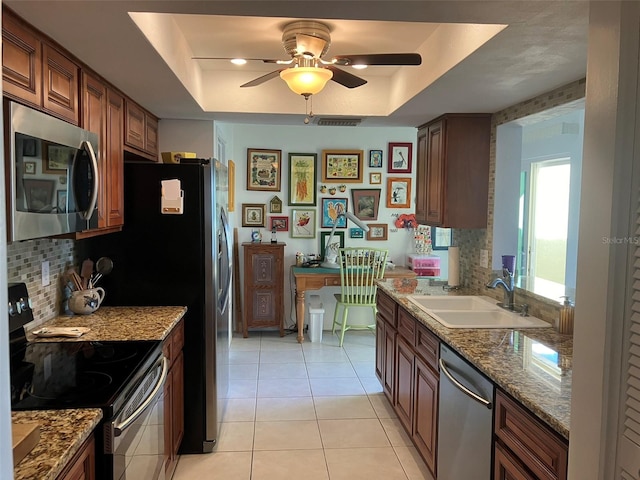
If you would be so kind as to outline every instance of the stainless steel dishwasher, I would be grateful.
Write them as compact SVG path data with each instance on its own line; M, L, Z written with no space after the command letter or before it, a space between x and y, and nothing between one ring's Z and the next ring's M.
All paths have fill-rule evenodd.
M440 355L440 381L438 431L437 476L438 480L490 480L492 452L492 428L494 397L494 384L446 345L442 344Z

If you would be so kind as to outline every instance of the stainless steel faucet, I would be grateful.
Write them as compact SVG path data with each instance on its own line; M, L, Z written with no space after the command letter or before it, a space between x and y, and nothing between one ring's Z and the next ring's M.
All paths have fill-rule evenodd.
M501 286L504 290L504 299L502 307L510 310L514 310L514 274L507 269L503 267L502 271L503 273L503 278L497 278L487 284L487 288L495 289L497 286Z

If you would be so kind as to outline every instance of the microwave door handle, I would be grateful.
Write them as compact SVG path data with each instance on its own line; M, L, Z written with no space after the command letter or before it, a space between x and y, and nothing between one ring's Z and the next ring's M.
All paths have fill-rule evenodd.
M85 220L89 220L93 214L97 202L98 196L98 192L99 184L97 159L91 143L87 141L83 141L80 148L84 148L88 153L91 160L92 167L94 175L93 176L94 181L91 198L89 206L85 212L83 212L82 217Z

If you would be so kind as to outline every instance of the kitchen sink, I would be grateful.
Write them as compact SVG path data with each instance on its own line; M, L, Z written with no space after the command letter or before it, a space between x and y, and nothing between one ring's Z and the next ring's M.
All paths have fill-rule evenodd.
M522 316L518 314L501 308L491 298L482 296L437 296L414 295L406 297L419 308L445 326L449 328L541 328L551 326L546 322L533 316Z

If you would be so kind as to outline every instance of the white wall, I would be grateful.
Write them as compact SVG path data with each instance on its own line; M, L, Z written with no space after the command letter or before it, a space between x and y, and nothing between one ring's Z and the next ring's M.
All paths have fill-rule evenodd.
M329 193L321 194L319 188L321 184L336 185L321 181L322 149L360 149L364 151L364 175L362 184L347 184L347 192L337 192L334 198L348 198L348 210L353 212L350 188L381 188L381 195L378 220L369 223L388 223L388 241L370 242L365 239L349 239L349 228L356 226L350 223L345 230L345 246L372 246L389 249L389 257L396 265L405 265L406 254L413 252L412 231L396 229L394 214L415 212L415 186L416 128L323 127L303 124L299 126L274 126L239 124L233 124L233 156L228 157L236 162L236 198L235 223L238 227L240 243L250 241L251 228L242 227L242 203L267 204L267 218L272 215L268 212L268 203L276 193L283 202L283 213L274 215L290 216L291 208L287 204L289 188L288 174L289 168L288 153L316 153L318 157L318 182L316 186L318 219L316 238L312 239L291 238L290 232L277 232L278 240L287 244L285 248L285 324L288 328L296 322L292 306L292 291L288 266L295 264L295 253L299 251L307 254L320 252L320 231L330 232L330 228L320 228L321 199L331 197ZM281 190L277 192L250 191L246 190L247 160L247 147L282 150ZM411 209L386 208L386 180L387 176L412 177ZM389 142L413 142L412 174L387 174L387 151ZM325 308L325 329L330 328L335 300L332 295L339 289L326 287L317 292L307 292L307 300L310 294L320 294ZM383 168L368 168L368 156L371 149L383 149ZM382 185L370 185L369 172L382 172ZM270 232L263 228L263 241L270 241ZM366 318L362 312L365 323L370 323Z
M163 119L159 121L158 131L159 143L159 152L165 152L169 151L178 152L195 152L198 158L210 158L214 157L215 148L214 139L214 125L212 120L177 120Z

